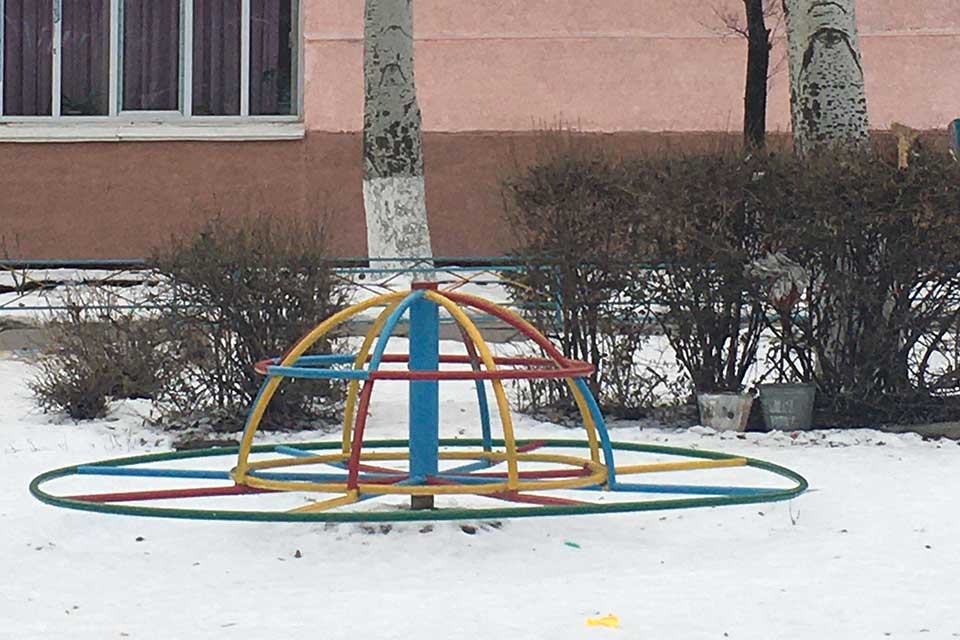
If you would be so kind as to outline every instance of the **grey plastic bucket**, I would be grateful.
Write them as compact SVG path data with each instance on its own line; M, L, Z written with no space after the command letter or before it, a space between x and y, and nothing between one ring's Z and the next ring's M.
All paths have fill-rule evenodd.
M701 424L720 431L744 431L748 420L754 396L737 393L702 393L697 395Z
M813 421L813 414L816 386L812 384L760 384L759 389L759 397L764 421L767 429L786 431L811 429Z

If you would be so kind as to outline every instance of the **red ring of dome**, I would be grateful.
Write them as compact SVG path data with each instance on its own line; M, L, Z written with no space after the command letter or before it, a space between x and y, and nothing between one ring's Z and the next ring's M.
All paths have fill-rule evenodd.
M587 377L593 373L594 366L585 362L565 358L561 363L547 358L523 357L494 357L494 363L498 366L529 367L524 369L466 370L430 371L384 370L369 371L369 380L491 380L514 379L558 379ZM440 364L469 364L477 362L466 355L441 355ZM276 359L270 358L256 362L255 370L262 375L268 375L267 367L277 365ZM409 354L385 354L381 362L396 363L404 363L409 361Z

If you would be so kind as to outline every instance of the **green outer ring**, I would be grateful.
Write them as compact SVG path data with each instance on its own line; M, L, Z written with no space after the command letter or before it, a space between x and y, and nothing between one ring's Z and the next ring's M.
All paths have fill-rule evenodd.
M287 512L184 509L124 505L113 503L96 503L53 496L39 487L48 481L78 473L78 465L48 471L34 478L30 485L30 492L42 502L64 508L112 514L187 519L268 522L382 522L487 519L631 512L761 503L787 500L798 496L808 488L808 483L801 475L787 468L762 460L747 458L747 465L767 471L794 481L796 486L779 491L751 496L725 496L579 505L551 505L531 507L467 508L410 511L293 513ZM91 463L98 466L121 466L153 462L229 455L238 453L239 446L140 455ZM744 457L717 452L636 443L612 442L613 449L665 454L716 460ZM589 448L586 441L561 439L528 439L516 441L518 445L534 442L544 442L545 446ZM406 447L409 443L404 439L364 441L364 448ZM482 446L481 439L440 439L440 446ZM312 450L339 449L342 442L294 443ZM251 447L251 453L274 451L275 444L264 444ZM503 440L495 440L494 446L503 446Z

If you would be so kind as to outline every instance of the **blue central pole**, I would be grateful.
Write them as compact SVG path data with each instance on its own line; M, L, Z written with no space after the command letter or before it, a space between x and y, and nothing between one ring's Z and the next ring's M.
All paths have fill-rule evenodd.
M438 472L439 438L439 403L438 390L439 384L437 380L412 380L409 387L409 429L410 475L413 485L426 483L427 476L435 476ZM439 371L439 312L438 305L424 297L420 297L410 306L410 330L409 335L410 347L409 370L414 371ZM433 508L433 496L412 496L411 505L415 510ZM437 283L414 283L413 288L437 290Z

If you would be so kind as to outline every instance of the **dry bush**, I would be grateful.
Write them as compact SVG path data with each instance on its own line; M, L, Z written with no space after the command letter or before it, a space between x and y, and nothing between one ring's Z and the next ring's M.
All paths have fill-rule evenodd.
M65 296L63 309L53 312L47 322L46 345L38 363L38 373L29 384L41 407L47 410L64 412L75 420L100 418L106 413L111 399L126 398L154 398L163 386L163 377L168 370L165 347L166 336L159 321L122 307L117 297L105 290L87 289L71 292Z
M791 370L796 377L817 382L828 420L839 423L913 422L957 416L957 406L947 395L957 392L957 363L952 350L960 319L960 166L944 153L920 149L906 169L898 168L895 154L886 150L854 155L838 153L778 168L776 186L789 206L769 210L769 243L805 268L810 284L789 323L772 325L783 348L780 368ZM949 362L946 373L935 364L937 360Z
M764 224L760 176L764 169L764 159L744 158L732 152L707 155L641 159L632 165L633 189L639 201L633 230L648 241L650 254L657 265L642 279L634 279L628 291L637 306L648 306L675 352L678 362L689 375L695 392L741 391L748 372L754 364L765 323L765 309L758 297L759 281L750 276L748 266L766 253L763 240Z
M636 204L624 163L615 156L584 144L575 134L546 135L539 160L504 182L507 219L518 238L517 255L527 267L522 277L510 274L516 285L510 289L513 300L523 308L528 319L557 342L567 357L587 360L598 367L589 384L606 407L632 411L638 404L632 398L648 395L655 381L635 361L644 341L638 338L625 343L622 337L641 312L622 293L630 286L636 253L631 225ZM565 386L555 381L534 381L521 391L521 404L528 410L537 410L547 406L573 406Z
M518 238L517 252L529 266L513 296L529 305L531 318L557 333L566 354L592 361L600 370L592 382L600 397L647 403L644 376L629 373L643 344L635 328L654 316L698 391L740 388L756 357L761 333L774 336L771 367L784 379L817 383L820 421L832 424L869 424L958 418L960 407L960 165L944 153L921 148L903 170L889 149L853 154L835 153L804 160L773 154L740 155L726 151L701 155L618 158L595 148L586 151L561 135L552 152L505 183L508 218ZM789 304L770 294L768 281L754 273L756 263L774 254L803 272L803 284Z
M166 423L181 425L208 423L219 430L238 430L264 379L253 371L255 361L282 355L299 337L345 305L347 294L333 273L322 224L262 217L233 224L219 218L208 223L197 235L173 241L157 252L153 260L155 268L171 285L163 320L169 332L177 338L172 353L178 374L164 388L159 399ZM299 380L283 382L264 420L264 428L305 428L334 415L342 386L331 382ZM332 347L330 338L320 341L309 353L329 353Z

